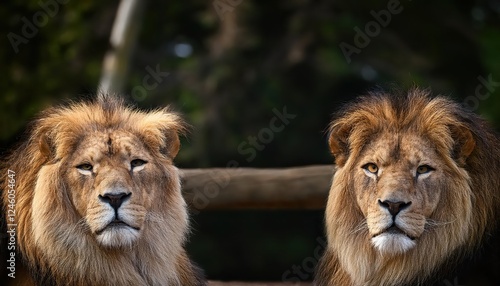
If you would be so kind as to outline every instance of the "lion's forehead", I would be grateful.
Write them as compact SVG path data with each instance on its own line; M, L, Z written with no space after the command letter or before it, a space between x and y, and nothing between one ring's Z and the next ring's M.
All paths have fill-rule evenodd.
M128 133L118 132L114 132L109 134L108 147L110 144L111 153L116 152L125 152L130 155L131 152L136 152L145 150L142 144L135 135Z
M363 157L372 159L383 165L392 165L396 163L402 164L403 163L414 165L422 163L423 161L428 164L432 162L426 162L437 159L437 155L436 150L427 138L414 134L409 133L382 133L371 143L365 151Z
M89 161L99 160L103 157L107 157L119 155L120 156L129 158L135 156L145 156L148 152L138 137L131 133L125 131L115 130L116 131L98 132L87 134L81 141L75 151L76 157L87 157Z

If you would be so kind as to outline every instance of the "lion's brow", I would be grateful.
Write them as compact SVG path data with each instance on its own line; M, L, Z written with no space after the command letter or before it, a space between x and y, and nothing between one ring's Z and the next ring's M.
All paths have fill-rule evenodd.
M112 141L111 136L108 136L107 147L108 145L108 153L110 156L113 152Z
M397 160L399 160L399 159L401 152L401 138L398 134L397 139L396 141L395 139L395 143L390 152L390 158Z

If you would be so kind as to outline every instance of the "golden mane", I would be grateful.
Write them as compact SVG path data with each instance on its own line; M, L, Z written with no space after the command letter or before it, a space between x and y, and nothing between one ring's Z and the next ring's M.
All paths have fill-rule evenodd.
M164 108L146 112L129 107L117 96L99 94L95 101L72 103L65 106L50 108L42 113L30 126L27 140L4 161L1 168L2 206L6 216L9 208L8 183L8 170L15 171L15 214L17 249L30 270L37 284L68 285L206 285L199 270L190 261L183 248L188 229L186 205L181 195L178 170L172 163L180 147L178 135L186 130L186 126L178 115ZM120 132L135 139L134 143L152 157L151 170L155 175L142 176L152 188L157 190L147 214L142 232L136 243L128 247L107 248L98 244L89 232L89 228L75 208L70 192L75 186L66 179L69 167L68 156L81 151L80 143L88 136L99 132L104 134Z
M330 149L335 159L336 169L326 209L326 222L328 247L317 268L315 283L322 286L341 285L429 285L458 277L465 280L470 279L466 270L454 277L456 271L488 250L494 259L498 259L500 248L495 239L499 239L500 193L500 146L498 137L485 121L447 98L430 96L428 91L414 89L405 94L372 93L347 106L331 124L329 141ZM413 136L432 147L443 173L442 181L431 188L440 191L440 201L428 220L424 233L417 241L415 247L402 254L386 255L379 253L370 242L370 235L365 217L358 202L356 185L367 184L366 178L357 178L359 159L369 147L371 153L376 152L370 144L379 140L389 141L391 137ZM432 221L447 221L442 225L432 227ZM399 164L404 158L393 161Z

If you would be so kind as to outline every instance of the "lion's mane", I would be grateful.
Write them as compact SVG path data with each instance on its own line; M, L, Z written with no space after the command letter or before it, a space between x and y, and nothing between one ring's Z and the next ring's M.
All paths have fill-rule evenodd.
M345 107L331 123L329 145L335 159L335 172L326 209L326 232L329 244L318 265L314 284L320 286L397 285L500 285L500 237L499 233L500 199L500 147L498 137L485 121L453 101L443 97L432 97L428 91L413 89L406 93L397 91L393 94L377 92L361 98ZM416 241L415 246L406 252L390 255L379 252L370 241L366 218L356 198L354 185L357 179L368 183L369 178L356 179L355 170L369 172L354 164L370 143L380 137L395 137L409 133L418 135L417 139L430 145L439 159L439 166L445 171L442 180L429 188L441 194L438 205L429 218L422 235ZM393 161L400 164L403 158ZM357 190L365 193L371 190Z
M1 169L2 205L6 217L10 205L8 193L9 185L8 169L15 172L15 213L17 252L31 272L33 282L39 285L205 285L202 273L192 264L183 247L188 230L188 220L186 206L181 194L178 169L171 163L179 148L178 133L186 129L179 116L165 109L144 112L128 106L117 96L101 94L93 101L78 102L47 109L29 127L28 138L10 155L5 159ZM149 166L154 175L144 175L142 184L156 189L150 208L146 210L145 221L140 236L133 244L120 247L107 247L99 244L89 232L89 227L78 214L69 194L74 186L64 178L71 167L66 161L69 155L75 152L83 138L94 132L130 134L139 140L133 143L147 151L152 159ZM12 281L22 279L18 277Z

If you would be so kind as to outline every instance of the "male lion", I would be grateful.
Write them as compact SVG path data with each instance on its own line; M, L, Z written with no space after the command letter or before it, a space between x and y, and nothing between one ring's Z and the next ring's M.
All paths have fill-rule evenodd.
M428 92L416 89L404 95L372 94L347 107L331 125L329 143L330 149L335 158L336 169L326 209L326 226L328 246L318 266L315 281L317 286L385 285L500 285L500 237L498 227L500 211L500 147L498 138L482 119L446 98L429 96Z
M184 131L184 125L177 115L166 110L144 112L128 107L118 97L100 94L95 102L77 103L47 110L34 122L27 140L7 160L2 169L2 205L7 221L16 234L16 247L32 274L35 285L168 285L206 285L200 272L190 261L183 247L188 228L188 217L185 203L181 195L179 174L172 162L180 147L178 132ZM8 279L12 282L20 281L21 277L13 279L3 276L2 280Z

